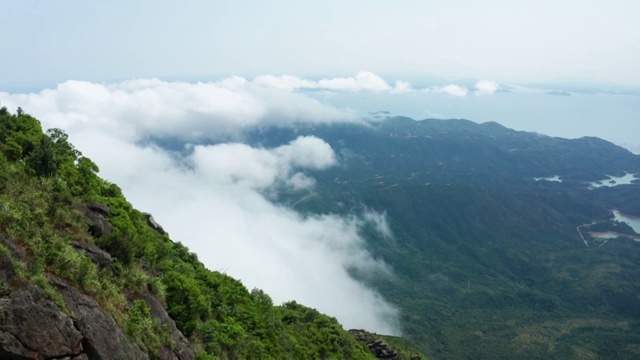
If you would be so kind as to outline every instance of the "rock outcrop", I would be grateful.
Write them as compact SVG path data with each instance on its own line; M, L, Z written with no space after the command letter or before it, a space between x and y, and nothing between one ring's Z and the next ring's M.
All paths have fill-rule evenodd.
M148 225L162 235L168 235L168 234L159 223L156 222L151 213L143 212L143 214L147 219Z
M363 330L352 329L348 332L358 341L366 344L371 352L379 359L390 360L400 360L404 359L411 360L421 360L421 357L417 356L410 356L406 354L402 354L397 351L391 346L382 340L378 338L373 334Z
M72 241L71 244L77 251L80 251L92 260L98 267L113 270L114 266L113 259L109 253L101 249L93 243L80 242L76 241Z
M113 231L113 227L106 218L110 213L110 209L104 204L96 202L89 202L78 206L78 210L85 216L89 224L89 231L93 236L97 238L108 235Z
M57 303L40 287L17 277L12 259L21 258L24 254L7 238L0 234L0 243L8 252L0 252L0 359L15 360L38 359L115 360L145 360L151 358L148 353L125 335L123 330L109 313L101 307L97 301L63 280L52 275L48 275L49 281L61 297ZM152 317L167 328L172 347L163 346L157 354L150 355L155 359L162 360L193 360L195 356L187 340L177 328L174 321L170 318L163 304L155 295L147 293L133 296L141 298L148 304ZM105 267L113 266L110 255L93 244L85 243L73 243L75 248L90 257L99 265Z
M110 359L125 359L138 360L149 359L149 356L136 345L127 339L123 331L116 323L112 316L105 311L93 298L81 293L74 287L68 285L59 279L53 278L53 282L64 298L74 324L83 336L83 349L89 359L105 360Z
M38 286L16 277L11 258L5 254L0 254L0 284L2 288L0 292L0 359L149 359L146 353L130 342L111 316L93 299L61 280L51 276L50 279L64 299L68 313L64 311Z
M163 304L157 297L150 293L146 293L142 297L149 307L151 315L162 325L166 326L169 332L171 338L172 348L164 346L160 349L158 356L160 359L183 360L187 360L194 359L194 355L193 351L189 346L188 340L183 335L177 328L174 320L170 318Z
M84 353L82 333L75 327L72 319L62 312L44 293L39 287L23 282L6 296L0 297L0 359L44 359L68 357L74 358Z

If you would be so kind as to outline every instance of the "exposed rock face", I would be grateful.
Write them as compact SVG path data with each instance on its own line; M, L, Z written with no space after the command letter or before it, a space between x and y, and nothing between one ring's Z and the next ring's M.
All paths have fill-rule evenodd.
M144 212L143 214L147 219L148 224L155 230L162 235L168 235L168 233L164 230L162 226L156 222L152 215L152 214Z
M376 339L374 335L363 330L352 329L348 331L357 341L366 343L370 350L378 359L393 360L397 360L401 359L401 354L394 349L382 340L380 339ZM420 360L420 357L407 356L406 354L402 355L402 359L415 360Z
M368 342L367 344L369 348L379 359L398 360L399 355L394 349L389 347L386 343L379 339L372 341Z
M105 205L97 202L89 202L77 207L87 219L89 223L89 231L96 238L108 235L113 231L113 227L106 218L110 212L109 208Z
M80 251L90 258L93 262L101 268L106 268L112 270L114 269L113 259L109 253L101 249L97 246L95 244L75 241L72 241L71 244L75 249Z
M33 285L25 283L13 290L9 296L0 297L0 359L43 359L67 357L73 358L83 353L83 335L74 325L73 321L66 315L50 300L46 296L41 289Z
M87 202L86 205L87 208L92 211L106 217L110 214L110 210L108 206L104 204L97 202Z
M110 314L100 307L97 301L55 276L49 276L50 280L64 300L68 313L66 313L37 286L16 278L11 257L0 252L0 359L14 360L41 359L106 360L146 360L151 357L134 342L128 339ZM152 294L142 294L142 299L148 304L152 316L167 327L173 346L161 348L154 358L160 360L193 360L195 356L186 339L179 331L160 300ZM89 256L95 256L98 263L106 262L112 266L110 255L91 244L77 243L75 247ZM22 255L12 242L0 235L0 243L9 249L12 257L18 257Z
M84 351L90 359L102 360L115 359L149 359L146 353L141 350L138 346L132 343L126 338L124 333L111 316L104 310L99 305L94 299L81 293L75 288L66 284L62 281L54 278L54 282L65 299L75 325L84 337L83 340Z
M79 292L77 289L54 277L50 277L65 300L69 313L68 315L37 286L16 278L11 261L7 255L0 255L0 269L2 290L0 294L0 359L122 359L148 359L147 354L129 341L110 315L92 298Z
M188 341L177 328L174 320L170 318L162 302L155 296L149 293L142 295L142 298L147 304L150 310L151 315L161 324L166 326L169 331L173 345L173 349L166 347L162 347L158 355L159 359L184 360L194 359L195 355L189 345Z

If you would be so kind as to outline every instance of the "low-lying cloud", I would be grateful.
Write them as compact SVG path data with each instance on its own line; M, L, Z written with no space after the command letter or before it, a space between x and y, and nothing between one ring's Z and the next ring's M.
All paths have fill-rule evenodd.
M469 89L465 86L454 84L450 84L442 86L436 86L423 89L423 92L428 93L442 93L458 97L465 97L469 93ZM476 83L474 87L475 89L475 94L479 96L488 95L493 95L499 90L500 86L498 83L492 81L486 80L481 80Z
M468 91L466 87L458 85L453 84L449 84L444 86L425 89L425 92L444 93L448 94L449 95L459 97L463 97L467 95Z
M336 164L335 155L329 144L316 137L307 136L297 138L288 144L272 149L254 148L248 145L240 143L227 143L205 146L197 145L189 159L200 174L213 180L219 184L233 184L248 187L255 190L263 190L270 187L279 182L285 184L291 184L295 187L309 187L309 178L300 172L293 173L294 169L306 168L311 169L323 169Z
M476 91L476 95L493 95L499 88L499 84L495 82L486 80L481 80L476 83L475 87Z
M300 137L278 147L260 148L237 142L211 142L252 128L271 125L290 126L301 123L360 122L352 111L332 107L304 95L234 77L211 83L166 82L158 80L133 80L116 84L98 84L76 81L69 81L35 94L0 94L0 101L12 110L20 106L41 120L44 128L57 127L66 130L75 146L100 166L102 176L120 185L130 201L139 209L151 212L174 239L187 245L209 269L223 271L242 280L245 286L262 288L278 302L295 300L337 317L345 327L365 328L382 333L398 334L397 310L373 290L351 277L352 273L393 275L388 266L370 253L359 233L362 226L373 223L386 238L392 236L384 215L372 212L347 216L330 214L304 215L270 200L269 191L283 187L312 192L315 180L307 174L308 170L318 171L338 164L338 158L329 144L317 137ZM177 154L159 146L155 138L178 139L191 150ZM382 88L376 79L361 77L359 87ZM324 86L351 86L349 82L333 81Z
M12 94L0 93L0 99L10 107L20 105L37 116L45 115L50 126L66 129L70 131L88 126L99 127L103 130L131 140L147 137L160 138L172 138L190 142L220 139L236 135L245 130L259 126L292 126L302 123L356 122L361 121L353 110L335 108L305 95L259 86L240 77L232 77L217 82L203 83L167 82L155 79L132 80L114 84L98 84L81 81L67 81L52 89L30 94Z
M397 80L394 87L392 86L379 76L371 72L365 71L361 71L354 77L341 77L327 78L316 81L304 79L296 76L286 75L279 76L269 75L263 75L256 78L254 82L259 85L287 91L306 90L348 91L352 92L367 91L375 93L383 93L400 94L412 92L411 84L405 81Z

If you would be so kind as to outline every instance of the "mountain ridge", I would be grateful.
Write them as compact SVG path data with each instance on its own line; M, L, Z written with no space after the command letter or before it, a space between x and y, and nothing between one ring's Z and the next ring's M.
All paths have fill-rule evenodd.
M298 136L316 136L329 143L336 153L340 166L308 173L317 180L313 196L283 192L278 200L304 213L356 213L366 207L385 214L394 237L393 246L372 231L366 233L367 243L375 254L391 266L396 276L393 280L379 279L367 282L400 308L404 332L433 357L446 359L471 358L511 359L515 355L524 358L634 357L640 355L634 350L640 339L631 335L640 325L634 296L640 289L634 279L640 259L638 244L627 236L605 241L591 238L585 243L576 227L597 222L609 230L617 226L611 215L611 208L640 216L640 203L637 197L640 185L637 179L628 185L593 188L592 183L628 173L640 174L640 156L599 138L563 139L462 120L414 121L408 118L399 118L359 127L355 125L334 125L264 130L255 135L253 145L274 146ZM543 180L557 176L557 181Z

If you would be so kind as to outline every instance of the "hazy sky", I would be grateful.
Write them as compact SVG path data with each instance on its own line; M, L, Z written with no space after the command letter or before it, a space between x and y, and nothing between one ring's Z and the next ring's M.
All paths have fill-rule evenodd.
M273 202L269 194L283 189L312 195L316 181L306 172L340 165L340 159L322 138L300 138L276 148L259 148L240 143L210 143L263 125L292 126L302 123L363 122L368 111L385 110L418 118L467 118L478 122L497 121L512 128L568 137L590 135L638 146L640 119L640 1L374 1L126 1L0 1L0 103L13 111L19 106L42 121L43 128L58 127L65 130L76 147L100 166L103 177L118 184L135 207L151 212L175 240L186 243L210 269L224 271L272 295L276 303L293 299L337 317L345 326L398 334L398 309L372 289L350 277L351 270L393 277L393 269L369 252L357 229L373 222L384 235L393 239L384 214L364 211L341 217L334 214L307 216ZM193 152L176 155L148 139L162 139L180 142Z
M517 1L495 0L425 1L337 0L315 1L286 0L266 1L166 1L162 0L120 1L61 1L0 0L0 87L30 84L54 84L68 79L99 81L146 77L196 77L237 75L290 74L301 76L326 76L349 75L364 70L383 75L412 76L467 77L505 82L577 81L590 83L601 82L640 85L640 2L633 0L547 0Z

